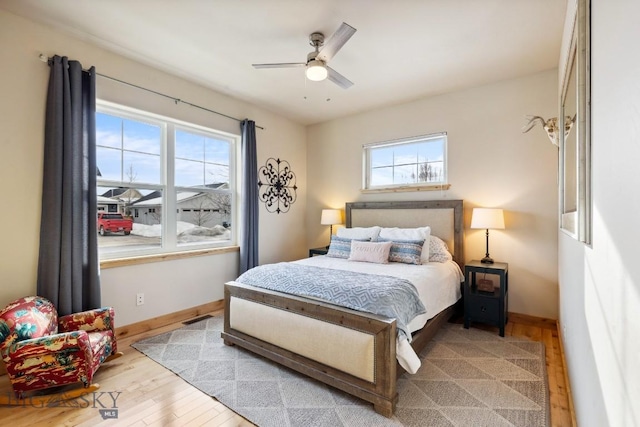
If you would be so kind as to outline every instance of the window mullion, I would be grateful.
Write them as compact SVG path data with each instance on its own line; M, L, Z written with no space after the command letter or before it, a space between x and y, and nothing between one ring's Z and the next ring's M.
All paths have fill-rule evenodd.
M164 133L163 139L164 143L163 158L163 181L165 190L163 211L163 246L167 249L172 250L177 247L177 200L175 188L175 161L172 160L175 158L175 127L171 122L163 127Z

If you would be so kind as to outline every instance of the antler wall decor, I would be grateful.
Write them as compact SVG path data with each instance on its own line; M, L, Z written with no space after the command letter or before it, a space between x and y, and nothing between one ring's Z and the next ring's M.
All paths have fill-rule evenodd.
M264 203L268 212L285 213L289 211L290 207L297 199L297 194L296 175L291 169L290 164L286 161L279 159L269 158L264 166L260 167L258 172L259 178L259 199Z
M522 132L525 133L532 129L536 124L540 123L543 127L553 145L559 146L558 122L558 118L554 117L547 120L539 116L528 115L524 117L529 121L522 127ZM574 115L572 119L570 116L565 116L564 123L564 133L566 139L576 119L576 115Z

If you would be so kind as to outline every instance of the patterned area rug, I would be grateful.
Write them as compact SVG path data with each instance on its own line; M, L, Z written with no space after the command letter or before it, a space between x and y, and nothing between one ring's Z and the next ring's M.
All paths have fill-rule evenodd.
M388 419L374 412L372 405L234 346L225 346L219 336L223 326L223 317L214 317L132 344L135 348L175 373L188 382L259 426L350 426L354 427L389 426L549 426L549 400L544 348L542 343L511 337L500 338L497 334L472 328L466 331L460 324L445 324L421 354L422 366L418 373L411 375L405 373L398 381L399 400L394 418Z

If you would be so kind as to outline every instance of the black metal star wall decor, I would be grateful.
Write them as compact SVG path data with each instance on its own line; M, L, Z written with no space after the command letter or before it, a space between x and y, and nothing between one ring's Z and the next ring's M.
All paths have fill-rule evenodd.
M259 189L259 199L264 203L268 212L284 213L288 212L291 206L296 200L297 196L296 175L291 169L290 164L284 160L269 158L264 166L260 167L258 173L259 179L258 183Z

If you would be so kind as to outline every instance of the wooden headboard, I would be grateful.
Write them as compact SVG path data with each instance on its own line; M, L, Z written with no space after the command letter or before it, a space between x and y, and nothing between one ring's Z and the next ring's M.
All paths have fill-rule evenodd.
M463 200L437 200L433 201L408 201L386 202L351 202L345 204L346 227L368 227L372 226L393 227L406 227L410 228L427 226L431 226L431 234L440 238L445 241L452 252L454 261L460 266L464 265L463 207Z

